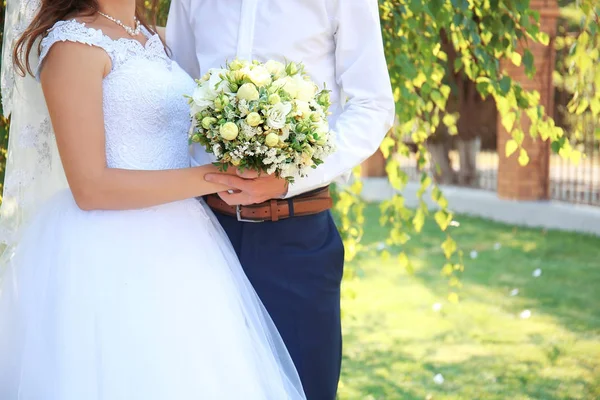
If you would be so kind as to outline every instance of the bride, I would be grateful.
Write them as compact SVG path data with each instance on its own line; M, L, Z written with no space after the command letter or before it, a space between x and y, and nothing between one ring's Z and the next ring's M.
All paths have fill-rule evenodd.
M13 54L17 73L13 85L5 85L4 103L12 112L11 141L2 215L2 238L7 248L3 254L0 290L0 398L4 400L67 400L304 399L301 383L281 338L244 274L227 238L208 207L195 197L228 189L204 180L204 174L215 171L212 166L190 168L187 133L190 123L185 95L193 92L194 81L169 58L159 35L143 22L133 0L43 0L38 8L33 0L9 0L7 41L17 37ZM12 64L4 62L5 76L10 78ZM40 79L43 95L38 84L29 74Z

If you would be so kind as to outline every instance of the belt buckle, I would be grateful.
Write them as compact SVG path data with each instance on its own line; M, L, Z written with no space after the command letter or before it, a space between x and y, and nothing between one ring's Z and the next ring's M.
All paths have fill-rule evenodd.
M237 221L242 222L257 223L261 223L265 221L263 220L255 220L243 219L241 215L241 207L240 205L236 205L236 213Z

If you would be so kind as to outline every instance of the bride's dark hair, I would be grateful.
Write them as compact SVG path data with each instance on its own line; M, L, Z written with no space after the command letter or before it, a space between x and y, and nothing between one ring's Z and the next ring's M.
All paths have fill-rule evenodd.
M23 77L26 73L33 75L29 59L34 46L37 40L44 37L49 29L58 22L70 16L76 15L81 16L91 16L95 14L99 11L99 5L97 0L42 0L40 8L38 12L28 27L16 41L13 51L13 58L15 66ZM151 0L150 14L145 10L143 0L137 2L136 16L145 28L154 34L156 31L156 10L158 6L158 0ZM38 43L37 50L39 53L41 44ZM145 18L149 14L149 19Z

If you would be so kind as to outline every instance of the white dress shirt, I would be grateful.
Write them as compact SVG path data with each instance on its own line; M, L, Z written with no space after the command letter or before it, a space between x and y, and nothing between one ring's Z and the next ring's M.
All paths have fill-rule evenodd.
M303 62L306 71L319 86L325 85L331 92L332 103L330 125L335 134L337 151L307 176L290 185L287 196L291 197L326 185L340 177L348 176L349 172L375 152L393 123L395 108L382 42L377 0L172 0L167 27L167 42L175 59L192 77L197 78L212 68L224 67L226 62L236 58ZM196 144L192 150L195 163L199 165L211 162L213 157Z

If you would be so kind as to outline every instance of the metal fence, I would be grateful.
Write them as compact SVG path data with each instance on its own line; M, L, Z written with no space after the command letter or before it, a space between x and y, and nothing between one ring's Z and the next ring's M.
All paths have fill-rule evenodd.
M565 202L600 206L600 138L595 133L600 127L590 123L590 129L586 130L584 137L580 139L571 139L583 156L579 163L575 163L556 154L550 154L550 165L549 194L551 199ZM447 153L451 169L449 181L441 183L493 191L497 190L498 164L499 160L497 150L485 149L478 152L476 166L476 178L470 184L460 184L457 177L461 169L459 153L453 149ZM412 156L399 158L402 170L407 173L411 182L420 180L421 173L416 166L416 157ZM430 162L424 167L432 171L433 169Z
M574 163L554 154L550 158L550 195L552 199L573 203L579 203L600 206L600 136L595 132L600 132L600 123L589 114L584 117L584 132L582 138L570 138L583 156L579 163Z
M449 178L439 183L476 188L485 190L496 191L497 187L498 155L495 150L487 149L478 152L476 159L476 177L471 183L461 183L459 177L461 166L459 152L453 149L448 152L449 163L452 170ZM401 157L399 160L402 170L406 173L411 181L417 181L421 178L421 173L416 166L417 162L413 153L408 157ZM430 161L426 164L425 168L431 171L434 170Z

